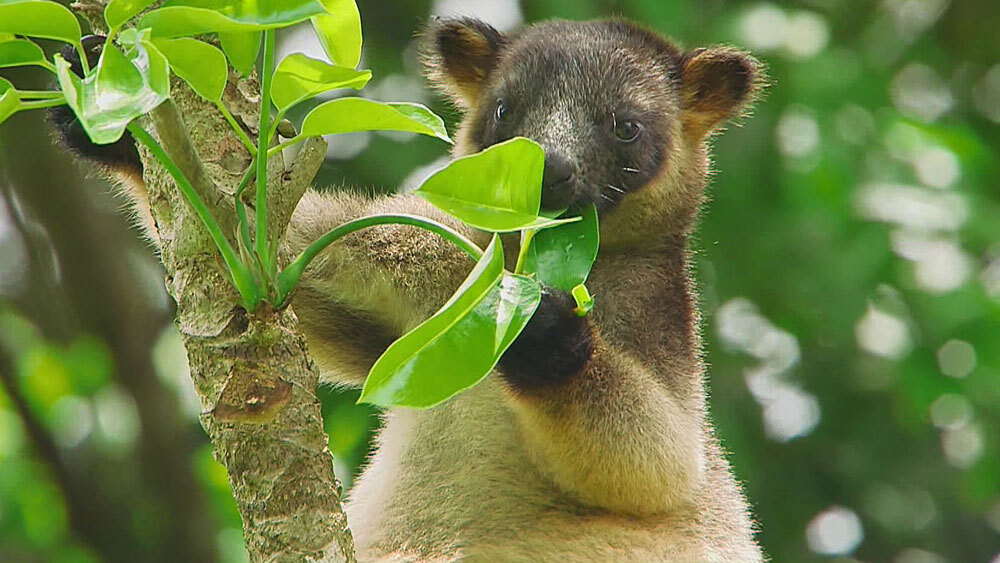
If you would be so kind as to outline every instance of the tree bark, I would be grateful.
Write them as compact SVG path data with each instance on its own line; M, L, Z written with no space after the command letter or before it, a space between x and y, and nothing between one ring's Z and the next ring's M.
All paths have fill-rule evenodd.
M167 290L177 303L177 322L187 353L191 376L203 408L201 422L213 443L215 458L225 466L243 522L244 543L253 562L355 561L353 542L341 504L341 487L336 478L315 390L319 378L291 308L247 312L242 308L218 252L205 229L168 174L144 147L139 147L151 211L158 234ZM226 233L235 234L233 195L251 157L216 108L196 95L176 77L171 82L172 98L140 120L192 182ZM269 163L268 192L280 195L269 203L272 233L281 231L322 162L324 151L316 149L321 140L309 143L286 174L280 154ZM231 75L223 100L232 113L255 135L260 92L255 78ZM104 0L91 0L73 5L83 14L99 14Z
M248 313L241 306L218 253L207 232L168 175L144 148L140 148L152 215L159 235L161 258L167 273L166 287L177 303L177 321L187 352L191 375L203 407L201 421L215 447L215 457L225 466L244 525L244 540L252 562L354 561L353 542L349 532L315 390L319 378L291 308ZM142 121L190 179L199 178L197 188L228 233L233 233L233 195L250 157L217 110L175 79L172 84L172 97ZM269 174L269 192L302 194L314 176L322 151L306 150L287 174ZM256 123L254 91L254 80L234 77L223 100L247 124ZM280 198L271 205L275 217L290 217L298 197ZM281 157L270 163L279 171Z

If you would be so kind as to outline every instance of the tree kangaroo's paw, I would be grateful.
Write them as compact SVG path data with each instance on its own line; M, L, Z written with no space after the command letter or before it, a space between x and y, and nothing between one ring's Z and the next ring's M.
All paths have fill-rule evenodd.
M524 330L501 358L499 367L506 381L517 391L528 393L562 385L583 371L593 352L592 332L588 320L574 313L575 301L569 293L544 286L541 301L536 312Z
M63 145L80 157L117 172L123 172L136 176L141 176L142 168L138 152L131 134L126 131L121 139L114 143L103 145L94 145L72 111L67 105L53 107L48 110L48 117ZM91 69L98 64L106 37L93 35L84 38L82 42ZM82 78L83 72L79 54L71 45L67 45L59 53L69 63L72 71Z

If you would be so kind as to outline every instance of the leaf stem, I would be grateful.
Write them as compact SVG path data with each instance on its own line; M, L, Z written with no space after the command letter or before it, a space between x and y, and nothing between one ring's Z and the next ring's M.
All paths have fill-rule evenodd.
M30 101L21 103L19 110L24 110L41 109L63 105L69 103L64 99L45 99L47 100Z
M168 172L174 180L182 194L202 221L227 265L232 281L239 292L248 311L253 311L262 299L260 289L254 282L251 274L244 264L240 261L231 245L222 232L221 228L200 196L180 169L155 139L133 120L127 127L135 139L145 146Z
M533 238L537 231L537 229L526 229L521 231L521 239L519 252L515 267L514 274L522 274L529 247Z
M83 72L84 78L90 73L90 68L89 63L85 49L83 48L82 41L78 41L73 44L78 54L82 68Z
M20 98L28 98L51 99L64 97L63 92L56 90L57 91L47 90L17 90L17 93Z
M248 251L253 248L246 211L246 207L241 196L254 176L256 168L256 157L251 163L243 177L235 193L235 200L234 204L237 216L239 233L243 245Z
M258 156L256 164L256 234L255 247L257 256L264 268L266 274L269 278L273 273L273 266L270 262L269 242L267 236L267 149L270 139L270 114L271 106L270 93L274 55L275 33L273 29L269 29L264 32L264 47L263 62L261 72L261 100L257 155L264 155L263 159Z
M279 153L284 149L303 141L308 138L300 135L296 136L283 142L276 146L271 148L267 151L267 155L269 158Z
M236 121L234 117L231 113L221 101L217 101L216 104L218 108L228 122L239 137L251 155L254 156L257 154L257 148L253 143L253 142L240 125Z
M445 225L426 218L405 214L386 214L359 218L334 228L312 243L295 258L278 276L278 301L275 306L281 306L295 287L305 269L314 258L328 246L345 235L373 226L393 224L416 226L435 233L450 241L477 261L482 257L483 252L477 245L455 230Z

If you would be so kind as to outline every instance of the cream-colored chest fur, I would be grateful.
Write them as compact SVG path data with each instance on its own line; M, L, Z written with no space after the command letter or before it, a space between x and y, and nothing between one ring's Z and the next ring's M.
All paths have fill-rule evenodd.
M377 453L352 492L346 510L362 560L429 561L576 561L709 562L759 561L759 554L748 535L733 533L748 528L741 505L724 499L740 496L713 444L702 489L689 501L664 514L639 517L615 514L605 510L585 507L555 486L534 464L522 438L525 430L509 407L505 389L493 375L479 386L430 411L398 410L387 414ZM600 460L595 460L595 471L601 470Z

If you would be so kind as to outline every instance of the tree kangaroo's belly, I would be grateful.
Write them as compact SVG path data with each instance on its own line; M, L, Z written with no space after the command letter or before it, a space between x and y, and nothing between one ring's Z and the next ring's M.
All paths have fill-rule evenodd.
M493 378L429 411L398 410L388 414L386 426L379 437L379 449L352 492L346 509L361 561L668 561L685 561L677 556L691 530L680 522L691 517L681 514L643 519L617 515L583 507L556 489L530 462L524 450L515 418L508 406L499 382Z

